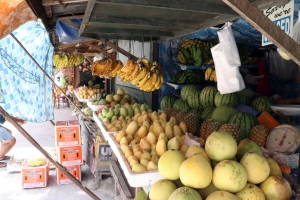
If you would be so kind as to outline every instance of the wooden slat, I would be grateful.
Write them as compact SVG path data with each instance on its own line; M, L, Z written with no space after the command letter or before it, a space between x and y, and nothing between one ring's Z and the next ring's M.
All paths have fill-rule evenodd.
M59 0L42 0L42 5L44 6L59 5ZM60 0L63 4L74 3L82 2L86 2L89 0Z
M138 61L138 58L125 50L119 47L111 42L106 40L107 39L100 39L100 41L104 43L108 46L109 46L117 51L122 54L128 57L129 58L130 58L136 61L137 59Z
M93 49L100 52L106 53L106 51L102 49L97 46L90 43L84 43L84 45L88 46Z
M57 21L55 20L62 21L72 19L80 19L84 17L84 15L71 15L73 16L63 17L57 17L59 18L53 20Z
M117 4L125 6L130 6L138 8L139 7L147 8L148 7L154 7L158 9L162 9L173 10L175 11L179 10L208 13L217 14L236 15L236 13L231 9L227 6L222 4L223 3L217 4L212 4L207 1L199 0L198 1L190 0L181 1L175 0L162 1L136 0L96 0L96 3L105 4Z
M46 14L48 18L52 18L52 10L51 6L45 6L45 8Z
M132 199L134 198L131 193L121 172L116 162L111 160L110 163L110 168L113 178L114 176L115 184L117 184L117 188L119 189L120 194L123 200L124 199Z
M103 34L107 34L122 35L132 35L149 36L153 35L153 36L157 35L161 36L174 37L174 33L166 31L156 31L136 29L131 29L117 28L101 28L91 27L87 26L85 29L85 33L96 33L100 31L102 35Z
M143 19L135 19L129 18L123 17L125 18L106 16L100 16L100 15L96 17L98 18L94 18L89 21L89 26L104 26L108 24L113 24L114 26L119 27L123 25L127 25L131 26L140 27L157 28L167 28L193 30L201 30L198 28L200 28L199 24L188 23L172 20L174 21L169 21L165 20L163 21L159 20Z
M106 34L98 33L100 34L92 33L84 33L80 35L81 37L97 39L105 38L108 39L117 39L126 40L143 41L143 40L147 42L151 40L151 37L153 41L157 41L161 39L159 36L153 35L155 36L144 36L144 37L140 35L140 36L128 34L129 35L112 34ZM164 39L171 39L171 37L164 37Z
M274 23L267 17L257 8L251 4L248 0L222 0L252 25L269 39L278 47L284 52L296 63L300 66L300 45L284 32Z

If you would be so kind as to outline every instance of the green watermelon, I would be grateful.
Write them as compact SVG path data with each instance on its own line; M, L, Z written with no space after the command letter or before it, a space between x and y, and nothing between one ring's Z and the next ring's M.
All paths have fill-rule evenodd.
M228 122L233 115L237 113L237 112L234 107L227 105L223 105L219 106L215 109L214 110L211 117L214 120L222 124L228 123Z
M208 86L204 88L201 92L200 96L200 100L202 107L206 108L210 107L214 107L215 105L214 101L215 95L217 92L217 88L213 86Z
M261 97L257 97L252 101L251 106L254 109L259 112L259 114L263 111L267 111L269 114L272 110L270 106L271 104L271 99L265 96L259 96Z
M217 107L223 105L236 106L238 103L238 99L236 93L234 93L222 94L218 91L215 96L214 101L214 102Z
M238 104L250 105L252 101L254 96L254 92L250 89L245 88L245 89L242 90L236 93L237 95L238 100Z
M174 102L173 107L173 108L175 111L186 112L186 113L190 111L190 108L187 102L187 101L180 99L178 99Z
M194 92L193 91L197 89L194 85L187 85L183 87L180 92L180 95L183 100L187 100L189 95L190 95Z
M193 91L192 92L191 96L190 94L187 100L188 104L191 108L196 108L201 107L200 96L201 98L201 91L197 89Z
M204 108L203 112L201 114L201 123L209 119L211 119L212 114L215 109L215 107L207 107L209 108Z
M172 108L173 106L173 105L178 98L176 96L172 95L165 95L162 99L160 105L161 110L163 111L167 108Z
M257 119L253 114L245 112L240 112L235 114L230 118L229 123L233 123L238 125L241 130L242 133L241 140L247 138L249 138L250 134L250 132L251 128L259 124Z
M190 113L192 113L196 114L196 115L200 121L201 119L201 115L204 110L204 108L200 107L199 107L195 109L191 109Z

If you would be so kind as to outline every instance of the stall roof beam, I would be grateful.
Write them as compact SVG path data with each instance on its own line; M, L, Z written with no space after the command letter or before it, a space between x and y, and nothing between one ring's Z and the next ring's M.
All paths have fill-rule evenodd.
M60 1L62 4L75 3L80 3L89 1L87 0L42 0L42 5L45 6L60 5Z
M150 7L159 9L164 10L169 9L167 10L172 10L176 11L179 10L208 13L215 14L237 15L236 14L236 13L226 5L215 4L209 3L211 1L203 0L194 1L190 0L181 1L175 0L161 1L157 1L151 0L153 1L145 0L96 0L96 3L105 4L116 4L125 6L129 5L137 8L141 7L145 8Z
M296 63L300 66L300 45L284 32L274 23L267 17L257 8L251 4L248 0L223 0L223 1L244 18L269 39L278 47L283 51Z
M90 27L86 27L85 32L86 33L97 33L101 28L101 33L104 34L109 34L126 35L130 35L134 36L135 35L146 36L157 35L170 37L174 37L174 33L166 31L159 31L147 30L131 29L127 29L121 28L123 29L117 28L104 28Z
M193 30L201 28L200 24L195 24L182 22L178 21L179 22L173 21L160 21L148 19L141 19L123 18L117 17L99 16L95 16L95 18L91 19L90 20L88 25L95 26L102 26L114 24L112 25L117 26L124 26L124 25L128 26L145 27L158 28L165 27L163 28L182 29Z

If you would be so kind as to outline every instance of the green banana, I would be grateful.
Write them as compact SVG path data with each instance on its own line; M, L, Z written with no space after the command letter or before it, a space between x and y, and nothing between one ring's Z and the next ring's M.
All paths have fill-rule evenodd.
M200 57L199 56L197 60L196 61L195 59L194 66L198 67L201 66L202 62L202 58Z
M196 46L194 44L192 47L192 53L193 51L192 57L194 61L196 58Z
M194 54L193 50L193 46L192 46L188 48L189 52L190 52L191 58L193 58L193 54Z
M179 59L180 63L185 64L186 62L186 60L182 52L180 50L178 53L178 61Z
M191 58L191 54L185 49L183 48L179 51L181 51L185 58L185 60L189 60Z

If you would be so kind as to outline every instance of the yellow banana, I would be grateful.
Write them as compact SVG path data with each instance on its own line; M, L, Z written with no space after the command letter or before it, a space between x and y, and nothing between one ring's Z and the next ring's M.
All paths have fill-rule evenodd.
M215 71L214 78L214 82L217 82L217 76Z
M122 69L120 70L123 72L128 72L128 71L131 67L133 61L130 59L128 59L126 63Z
M186 62L185 58L180 50L178 53L178 61L179 59L180 63L185 64Z
M140 71L139 70L139 74L130 82L134 85L138 84L141 79L146 76L147 72L146 68L142 67Z
M211 73L210 77L210 81L214 81L214 77L216 74L214 69Z
M139 87L143 86L150 77L150 72L147 72L145 76L140 80L139 79L138 86Z
M160 82L161 86L164 82L164 78L163 73L160 77L161 81L160 79L161 84Z
M158 74L154 73L153 73L145 84L146 86L150 86L155 84L159 77Z
M133 63L134 67L134 69L131 75L131 80L135 78L138 74L140 70L139 69L139 65L137 63Z
M209 80L212 72L213 71L211 67L209 67L205 72L205 80Z
M149 64L150 63L148 59L144 57L145 58L141 58L142 63L147 64Z
M161 78L162 74L159 74L159 76L155 84L154 85L154 90L155 90L160 87L161 83Z
M136 62L139 64L143 61L142 60L140 57Z

